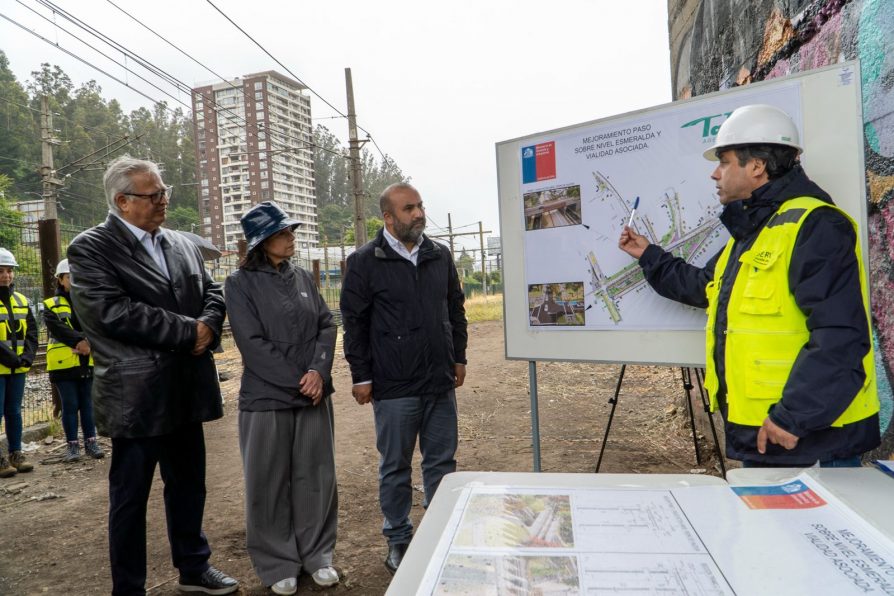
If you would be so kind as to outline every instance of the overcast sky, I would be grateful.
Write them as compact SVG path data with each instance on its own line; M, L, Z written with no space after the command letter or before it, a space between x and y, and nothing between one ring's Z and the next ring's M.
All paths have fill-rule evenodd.
M428 210L430 228L447 225L448 211L455 227L483 222L487 230L499 231L494 143L668 102L671 96L666 0L459 0L437 3L414 0L342 1L336 0L213 0L215 4L322 97L346 113L344 67L352 68L358 123L371 133L382 150L391 156L419 189ZM215 71L229 78L280 67L203 0L113 1ZM118 11L108 0L54 0L57 5L187 83L206 82L215 78ZM94 78L102 87L105 98L117 98L128 111L152 102L6 21L0 19L0 45L21 83L43 62L60 65L76 85ZM33 0L4 0L0 12L159 99L162 95L22 6L30 7L53 19L52 13ZM312 95L312 115L346 143L347 124L318 98ZM66 29L76 30L70 23L55 17Z

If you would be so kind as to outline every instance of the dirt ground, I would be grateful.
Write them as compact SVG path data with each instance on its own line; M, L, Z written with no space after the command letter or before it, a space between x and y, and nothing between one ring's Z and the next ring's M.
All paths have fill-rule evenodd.
M76 594L108 594L111 588L107 546L107 459L68 464L50 463L35 466L35 472L0 481L0 595ZM338 487L340 504L338 538L334 563L344 577L340 585L324 590L315 586L307 575L300 578L299 593L311 591L376 595L384 593L391 577L382 564L386 551L377 499L377 457L371 406L358 406L350 396L350 378L345 361L337 359L334 372ZM533 463L527 362L505 361L501 322L487 322L471 325L467 383L458 391L460 442L457 458L459 470L531 471ZM702 464L696 465L686 409L678 406L683 392L679 369L628 366L601 472L666 473L719 473L705 441L701 440ZM539 363L538 376L543 472L594 472L619 371L619 366L563 363ZM242 363L233 345L218 357L219 369L231 376L222 385L226 401L225 418L205 425L208 493L204 524L213 552L211 563L240 580L240 595L271 594L256 578L244 546L243 486L236 425L236 404ZM160 480L157 474L148 510L148 587L153 595L176 594L177 573L170 563ZM61 436L31 455L36 464L61 453ZM417 452L413 520L417 525L423 514Z

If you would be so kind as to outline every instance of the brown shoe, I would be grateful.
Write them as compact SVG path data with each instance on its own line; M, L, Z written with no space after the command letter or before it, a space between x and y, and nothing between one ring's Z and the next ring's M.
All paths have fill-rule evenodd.
M33 470L33 465L27 462L22 451L15 451L10 454L9 461L12 466L20 473L25 473Z
M7 478L15 475L17 472L16 468L10 465L9 460L4 456L0 453L0 478Z

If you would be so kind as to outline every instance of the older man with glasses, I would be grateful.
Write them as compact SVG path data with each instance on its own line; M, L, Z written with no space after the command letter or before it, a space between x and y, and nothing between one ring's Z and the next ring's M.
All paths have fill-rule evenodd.
M112 438L112 460L109 474L110 496L109 530L112 594L145 595L146 567L146 507L156 466L160 467L173 563L180 571L179 590L223 595L236 591L239 583L208 564L210 549L202 529L205 498L205 449L202 423L222 417L221 395L211 350L218 344L225 311L221 288L206 272L198 248L179 233L162 228L173 189L164 185L157 164L124 156L110 163L103 180L110 213L105 222L80 234L68 248L71 277L71 294L94 353L95 367L93 398L98 432Z

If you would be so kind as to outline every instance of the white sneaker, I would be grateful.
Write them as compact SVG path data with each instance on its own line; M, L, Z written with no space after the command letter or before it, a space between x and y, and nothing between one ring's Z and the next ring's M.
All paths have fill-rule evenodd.
M319 569L312 574L313 581L319 586L323 586L323 587L335 585L339 582L339 576L336 570L332 566L328 566Z
M289 596L295 594L297 591L297 578L293 577L289 578L286 578L277 582L270 587L275 594Z

